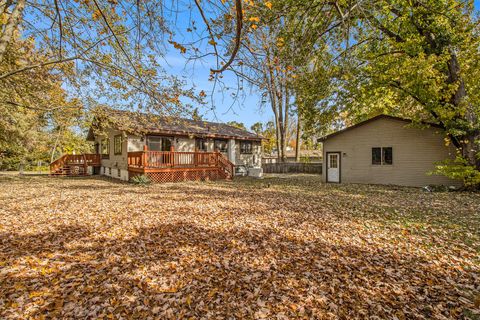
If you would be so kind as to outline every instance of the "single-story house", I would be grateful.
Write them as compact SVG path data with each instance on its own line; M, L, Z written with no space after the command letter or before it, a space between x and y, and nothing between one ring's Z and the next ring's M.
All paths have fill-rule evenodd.
M247 131L221 123L170 117L164 117L141 113L124 111L109 110L106 117L96 117L88 133L87 140L93 142L95 153L99 159L99 164L93 166L93 172L123 180L128 180L137 175L146 175L156 182L232 178L235 173L235 166L246 166L249 175L258 176L262 174L261 167L262 137ZM53 168L61 168L62 164L58 164ZM85 166L90 159L85 159Z
M394 185L419 187L430 185L459 185L459 183L443 176L427 174L435 169L435 163L455 157L455 147L447 146L445 142L446 135L440 126L425 122L421 127L414 124L411 120L385 115L380 115L326 136L320 139L323 144L323 182L340 183L389 184Z

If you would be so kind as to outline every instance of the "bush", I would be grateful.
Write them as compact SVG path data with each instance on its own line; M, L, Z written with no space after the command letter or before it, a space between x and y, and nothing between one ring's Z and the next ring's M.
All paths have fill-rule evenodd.
M436 169L431 174L443 175L451 179L462 181L464 186L470 188L480 188L480 171L473 166L469 165L467 161L463 157L457 156L455 160L447 160L437 164Z
M138 185L147 185L151 184L151 180L145 175L137 175L130 179L131 184L132 183Z

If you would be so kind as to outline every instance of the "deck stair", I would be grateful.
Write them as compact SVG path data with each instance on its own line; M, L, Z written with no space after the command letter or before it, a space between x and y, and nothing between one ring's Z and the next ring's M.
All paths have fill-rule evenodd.
M88 166L96 167L94 166L100 166L100 155L94 154L86 154L74 155L66 154L54 161L50 165L50 175L55 176L83 176L88 175Z

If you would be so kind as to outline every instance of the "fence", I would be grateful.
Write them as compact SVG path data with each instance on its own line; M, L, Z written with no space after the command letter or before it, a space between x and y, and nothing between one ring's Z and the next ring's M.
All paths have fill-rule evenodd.
M313 163L289 162L284 163L266 163L262 164L263 172L266 173L301 173L318 174L322 174L322 163Z

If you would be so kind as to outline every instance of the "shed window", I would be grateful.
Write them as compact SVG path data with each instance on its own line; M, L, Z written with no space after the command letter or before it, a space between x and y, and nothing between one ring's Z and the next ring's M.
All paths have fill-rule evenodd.
M391 147L375 147L373 148L372 149L372 165L392 165L393 163L393 148Z
M243 154L252 154L253 149L251 141L241 141L240 144L240 153Z
M383 158L382 160L382 164L387 165L392 165L393 163L393 156L392 147L385 147L381 149L383 150L382 154Z
M373 147L375 148L372 148L372 165L381 165L381 148L377 147Z
M227 152L228 150L228 141L226 140L222 140L218 139L216 140L215 141L215 150L221 152Z
M114 138L114 154L117 155L121 155L122 153L122 136L120 135L115 135Z

